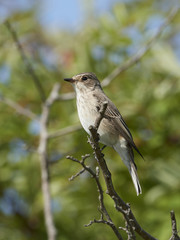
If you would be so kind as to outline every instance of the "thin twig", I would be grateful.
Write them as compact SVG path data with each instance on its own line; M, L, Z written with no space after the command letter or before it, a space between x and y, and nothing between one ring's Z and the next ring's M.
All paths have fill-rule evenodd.
M59 137L72 133L81 129L83 128L78 124L79 125L74 125L63 128L53 133L54 132L50 133L49 133L48 137L49 139L51 138L55 138Z
M38 120L36 115L30 110L26 108L23 107L10 99L9 99L5 97L1 96L0 98L0 102L4 103L12 108L19 114L27 117L33 120L36 119Z
M75 178L79 176L83 173L84 173L85 169L84 168L79 171L79 172L74 175L72 175L69 179L69 181L73 181Z
M49 96L46 101L45 105L46 105L49 109L51 105L56 101L58 101L60 87L60 83L55 83L51 92Z
M103 102L99 111L99 116L96 120L94 126L95 129L98 129L102 119L103 119L104 115L105 112L107 107L108 103L106 100L105 102Z
M43 103L42 108L42 112L40 120L41 129L40 134L40 139L38 151L40 158L41 168L42 188L43 195L44 199L44 211L46 227L48 235L48 240L55 240L56 238L56 230L53 218L53 216L51 208L51 199L49 183L49 178L48 157L47 149L48 143L48 132L47 130L49 117L50 109L51 106L57 99L58 94L60 86L59 84L55 84L47 100Z
M58 100L61 101L66 101L71 100L75 98L75 93L74 92L70 92L70 93L59 94Z
M165 21L159 28L156 33L152 36L150 40L131 57L124 63L116 68L106 77L104 79L101 84L104 87L109 85L113 79L114 79L123 72L125 71L138 62L149 50L156 41L159 38L163 31L169 24L174 18L177 14L179 9L177 8L173 8L168 15L168 16Z
M101 223L109 225L111 228L113 224L114 223L104 220L105 219L99 220L93 219L95 220L91 220L88 224L83 225L86 227L88 227L95 223ZM124 240L123 239L122 237L120 238L118 239L120 239Z
M173 210L170 212L171 217L172 231L172 235L170 239L171 240L180 240L180 236L179 238L177 228L175 214Z
M103 220L99 220L93 219L95 220L91 220L88 224L83 225L86 227L88 227L95 223L99 223L108 224L108 221Z
M129 240L136 240L136 236L134 230L133 224L131 224L129 224L130 221L132 223L133 221L133 219L129 219L129 222L125 219L125 223L127 231L128 239ZM131 210L130 205L128 202L127 204L129 208L128 209L128 214L127 214L128 216Z
M21 57L23 62L25 65L27 71L32 78L33 81L39 93L40 97L42 101L43 102L44 102L46 97L45 98L45 93L41 83L39 79L32 66L32 65L29 60L25 53L25 52L21 44L17 34L14 28L13 28L11 23L8 20L4 23L10 33L11 34L14 41L16 45Z
M101 219L100 220L96 220L90 221L90 223L85 225L86 227L91 225L94 223L102 223L106 224L111 227L115 234L119 240L123 240L122 236L121 235L116 227L113 222L108 213L104 204L104 200L103 191L101 184L99 180L99 171L100 170L96 169L96 173L88 166L85 163L85 159L89 157L91 155L87 154L84 156L82 156L82 160L80 161L75 158L71 156L67 156L66 158L78 163L82 165L85 170L88 171L95 180L96 182L99 194L99 199L101 215ZM102 219L104 214L107 219L107 220ZM79 176L79 173L78 174Z

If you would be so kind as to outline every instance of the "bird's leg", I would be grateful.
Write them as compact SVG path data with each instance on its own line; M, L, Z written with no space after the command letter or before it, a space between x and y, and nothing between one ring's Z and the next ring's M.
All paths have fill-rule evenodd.
M101 152L108 146L106 145L105 145L101 148Z

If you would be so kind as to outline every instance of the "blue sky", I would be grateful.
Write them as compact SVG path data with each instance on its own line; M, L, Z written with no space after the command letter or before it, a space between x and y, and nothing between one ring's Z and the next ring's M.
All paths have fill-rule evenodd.
M122 2L119 0L86 0L67 0L63 1L57 0L41 0L38 8L37 13L38 18L42 25L46 27L47 29L54 30L61 28L67 29L77 29L82 26L81 25L85 16L83 15L87 13L83 10L87 8L87 4L89 7L92 3L92 6L95 12L95 14L101 14L109 11L112 5L116 2Z
M8 17L11 13L19 11L24 11L29 10L36 3L35 12L36 10L36 16L38 20L42 25L45 29L55 31L59 29L78 29L83 21L84 16L85 12L84 9L91 4L92 4L95 14L101 14L109 11L111 7L115 2L130 1L132 0L62 0L38 0L40 1L34 0L0 0L0 15L1 21Z
M55 30L59 28L76 28L80 22L82 22L83 17L83 13L80 1L76 0L67 0L63 1L55 0L41 0L39 7L36 13L37 13L37 17L41 23L44 27L51 30Z
M78 30L82 26L84 17L88 10L88 14L91 9L88 7L92 4L93 14L98 15L110 12L111 7L114 3L119 2L127 2L138 1L138 0L0 0L0 22L3 22L9 16L13 13L20 11L26 11L34 7L35 15L36 18L46 31L51 32L57 32L61 29L67 29L71 31ZM162 16L156 15L152 15L151 19L147 23L147 29L149 30L156 31L159 26L164 20ZM156 0L155 2L160 4L166 8L170 9L169 5L173 6L178 3L173 0L171 2L166 0L164 2ZM176 49L176 53L179 59L180 54L179 41L179 33L173 42ZM134 35L137 32L131 32L133 39L139 37L136 35ZM4 74L4 78L8 77ZM1 72L4 69L0 69ZM140 2L144 0L139 0Z
M35 16L40 23L44 28L45 30L50 31L57 31L60 29L66 29L75 30L79 29L82 25L86 12L90 13L93 8L94 15L98 15L110 12L111 7L114 3L119 2L131 2L136 0L0 0L0 20L1 22L10 15L15 12L22 11L26 11L34 7ZM152 20L153 24L156 25L159 23L159 16L155 17L155 19L153 15ZM173 5L174 0L170 4ZM162 4L162 1L158 2ZM168 5L168 10L170 7ZM138 1L144 1L140 0Z

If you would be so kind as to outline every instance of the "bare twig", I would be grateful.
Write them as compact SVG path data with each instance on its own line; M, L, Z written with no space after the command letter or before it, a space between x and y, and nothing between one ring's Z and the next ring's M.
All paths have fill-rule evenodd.
M130 219L129 223L125 218L125 225L127 230L128 240L136 240L136 236L134 230L135 230L133 226L133 224L131 225L129 225L130 220L132 223L133 220L134 219ZM129 206L128 212L128 216L131 210L130 208L130 204L127 203L128 208Z
M38 120L36 115L30 110L26 108L23 107L10 99L7 98L2 96L0 98L0 102L2 102L14 109L18 114L25 116L33 120L36 119Z
M172 235L170 239L171 240L180 240L180 236L179 238L176 224L176 220L174 211L171 211L170 213L171 217L172 229Z
M88 224L83 225L86 227L89 227L90 226L94 223L101 223L109 225L111 228L113 225L113 223L105 220L104 219L100 220L102 219L98 220L94 219L95 220L91 220ZM122 235L120 239L119 237L119 239L123 240Z
M105 102L103 102L99 111L99 116L96 120L94 126L95 129L98 129L102 119L103 119L104 115L105 112L107 107L108 103L106 100Z
M173 8L170 12L164 23L160 26L158 30L144 46L145 47L140 48L137 52L124 63L116 68L105 78L104 79L101 84L102 84L103 87L108 86L111 82L114 79L123 72L125 71L138 62L149 50L159 37L163 31L169 24L174 18L177 14L179 9L177 8Z
M31 64L27 57L16 32L9 21L8 20L4 23L8 30L12 36L13 39L16 44L17 48L19 52L23 62L25 65L27 71L32 78L33 81L39 93L40 97L43 103L45 100L45 93L40 81Z
M70 93L59 94L58 100L63 101L71 100L75 98L75 93L74 92L70 92Z
M99 194L99 199L101 215L101 219L100 220L96 220L90 221L90 223L85 225L86 227L91 225L94 223L102 223L106 224L111 227L115 234L119 240L123 240L122 236L121 235L111 219L108 213L104 204L104 200L103 191L101 184L99 180L99 171L100 170L96 169L96 173L88 166L84 164L85 159L89 157L91 155L87 154L84 156L82 156L82 160L80 161L75 158L71 156L67 156L66 158L78 163L82 165L85 170L88 171L95 180L96 182ZM107 220L105 220L103 219L103 215L105 216ZM80 172L79 172L74 176L79 175Z
M125 219L125 227L119 227L119 229L125 231L128 237L128 239L126 240L135 240L136 238L135 233L132 231L131 233L131 229L130 229L127 221Z
M49 133L48 138L55 138L63 136L74 132L83 128L78 124L78 125L69 126L61 129L53 133Z
M46 104L47 108L51 108L49 107L56 101L58 101L59 93L58 93L60 89L60 84L59 83L55 83L51 92L49 96L46 101L45 106Z
M103 220L99 220L93 219L95 220L91 220L89 223L84 225L85 227L89 227L90 226L94 223L101 223L109 225L111 224L107 221Z
M48 158L47 148L48 142L48 131L47 131L50 108L50 107L57 99L58 93L60 86L59 84L55 84L47 100L46 100L42 106L42 112L40 122L41 128L40 135L40 139L38 151L39 152L41 167L42 187L43 194L44 200L44 212L46 225L48 236L48 240L55 240L56 238L56 230L55 225L53 219L51 208L51 200L49 183L49 179Z
M71 176L69 179L69 181L73 181L76 177L80 176L85 170L84 168L82 169L77 173L76 174Z

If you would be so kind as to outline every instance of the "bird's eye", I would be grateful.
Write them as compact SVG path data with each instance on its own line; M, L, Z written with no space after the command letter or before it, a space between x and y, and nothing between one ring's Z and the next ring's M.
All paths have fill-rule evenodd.
M83 81L87 80L87 78L88 77L84 76L82 78Z

